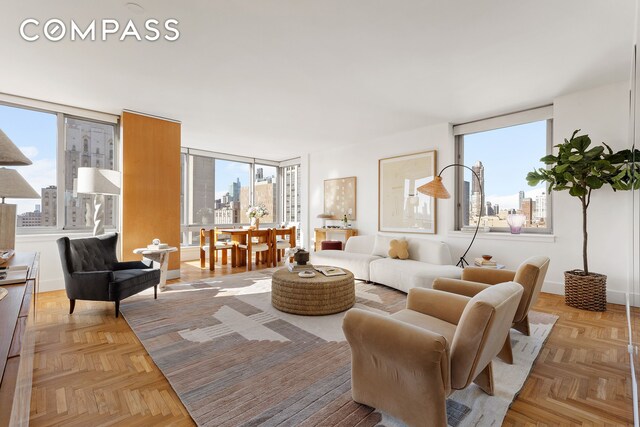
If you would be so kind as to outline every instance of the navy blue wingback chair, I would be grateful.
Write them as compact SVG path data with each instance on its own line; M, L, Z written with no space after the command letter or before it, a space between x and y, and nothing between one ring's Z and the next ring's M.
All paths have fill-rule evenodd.
M70 315L74 311L76 299L99 301L115 301L115 316L118 317L120 301L147 288L154 287L154 298L157 298L157 286L160 280L160 271L141 261L118 262L116 255L116 248L118 237L117 232L94 237L73 239L64 237L57 240L64 275L66 292L70 302Z

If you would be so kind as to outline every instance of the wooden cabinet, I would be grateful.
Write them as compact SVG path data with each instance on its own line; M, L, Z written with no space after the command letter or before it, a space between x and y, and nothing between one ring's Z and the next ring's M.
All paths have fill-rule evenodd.
M328 240L327 236L335 235L339 235L344 239L342 239L345 244L349 238L358 235L357 229L347 228L315 228L314 231L315 251L321 250L321 241Z
M31 378L32 372L34 336L27 332L35 314L31 307L35 305L35 297L38 285L39 253L16 253L10 261L8 266L25 265L29 267L26 282L2 286L8 291L8 295L0 301L0 426L9 425L10 421L14 424L19 424L25 420L28 424L31 392Z

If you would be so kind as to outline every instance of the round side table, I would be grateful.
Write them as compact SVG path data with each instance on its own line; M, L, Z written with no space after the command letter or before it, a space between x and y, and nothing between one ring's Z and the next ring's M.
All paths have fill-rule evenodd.
M144 256L142 257L153 261L154 268L159 268L161 272L160 281L158 285L161 290L165 290L166 283L167 269L168 267L169 253L178 251L176 247L167 247L169 248L159 249L137 248L133 250L133 254L140 254Z

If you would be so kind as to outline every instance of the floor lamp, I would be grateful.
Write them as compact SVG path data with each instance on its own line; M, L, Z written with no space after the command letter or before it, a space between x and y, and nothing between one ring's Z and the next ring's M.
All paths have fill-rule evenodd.
M480 178L476 172L471 168L462 164L458 164L454 163L444 167L432 181L417 188L417 191L423 194L440 199L450 199L450 194L444 186L442 182L441 174L447 169L453 167L461 167L470 170L478 181L481 196L480 211L478 217L478 222L471 241L468 247L461 257L456 265L463 268L469 264L465 258L474 242L478 232L484 206L484 197L482 185Z
M16 220L17 205L5 203L5 198L32 198L39 199L40 195L32 188L16 170L2 167L0 170L0 198L3 200L0 204L0 249L15 249ZM9 138L1 129L0 132L0 166L25 166L33 164Z
M105 195L120 195L120 174L118 171L88 167L78 167L77 189L77 193L94 195L94 228L93 232L94 236L104 234L104 228L105 214L104 209L105 199Z

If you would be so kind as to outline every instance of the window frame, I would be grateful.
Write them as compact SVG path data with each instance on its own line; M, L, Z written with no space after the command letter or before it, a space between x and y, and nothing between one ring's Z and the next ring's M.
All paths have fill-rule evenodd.
M28 110L55 115L56 119L56 199L56 226L16 227L16 236L33 235L60 234L85 234L92 231L93 227L66 229L66 216L64 198L66 162L65 161L66 139L65 118L69 118L99 123L114 126L114 170L120 171L120 117L115 115L32 99L0 93L0 105L20 109ZM114 228L108 228L107 231L118 231L120 224L120 198L115 196L114 211L119 214L114 215Z
M197 224L190 222L193 215L193 207L191 202L193 189L192 184L193 180L192 161L192 156L198 156L210 158L214 159L214 189L215 187L215 160L222 160L248 164L249 168L250 205L255 204L255 178L256 168L262 166L272 166L276 168L276 191L277 195L276 200L274 222L268 224L280 224L283 220L283 195L284 191L282 183L282 167L295 164L301 165L301 159L297 158L284 161L277 161L260 158L249 157L185 147L181 147L181 154L186 155L186 177L183 188L184 194L184 205L182 207L186 224L180 224L181 234L181 245L184 247L192 247L198 244L197 237L193 236L193 232L197 232L202 228L208 226L214 227L220 225L231 227L245 226L250 224L242 222L230 224L216 224L214 218L214 223L210 224Z
M546 155L553 153L553 105L490 118L474 122L454 126L454 148L455 162L464 164L464 136L484 132L546 120ZM464 168L456 168L455 179L455 192L454 201L455 205L454 226L456 231L463 231L464 223L464 212L462 203L464 195ZM548 226L544 228L534 227L522 227L521 234L553 235L553 195L546 189L546 221ZM510 234L510 227L489 227L488 232L485 228L484 232L491 233ZM486 209L486 201L482 209ZM483 231L482 225L479 231ZM549 165L543 166L548 169Z

